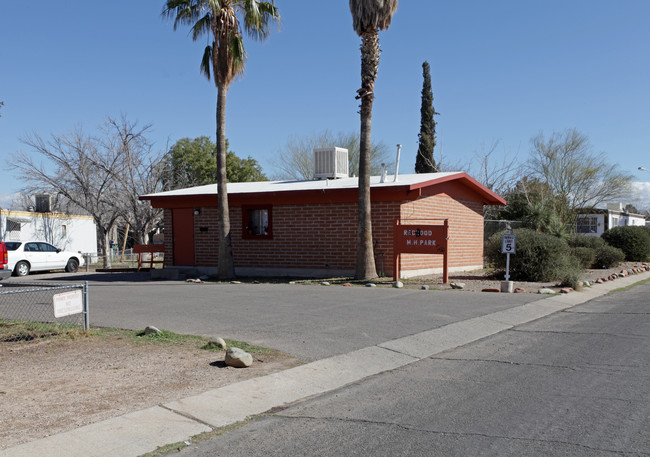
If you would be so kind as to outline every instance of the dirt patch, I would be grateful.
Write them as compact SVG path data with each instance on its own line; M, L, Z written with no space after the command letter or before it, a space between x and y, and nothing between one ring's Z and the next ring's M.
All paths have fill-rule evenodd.
M127 413L193 395L229 384L293 367L300 363L297 359L274 351L254 352L255 361L251 367L244 369L230 368L223 363L225 353L198 349L203 343L196 341L168 344L140 341L117 331L112 334L71 339L66 337L25 342L0 343L0 450Z

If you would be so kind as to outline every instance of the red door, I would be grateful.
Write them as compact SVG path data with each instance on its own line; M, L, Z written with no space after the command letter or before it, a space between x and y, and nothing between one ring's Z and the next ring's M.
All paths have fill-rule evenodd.
M195 264L194 241L194 218L193 209L189 208L182 208L180 209L173 209L172 220L173 228L174 250L174 265L179 266L192 266Z

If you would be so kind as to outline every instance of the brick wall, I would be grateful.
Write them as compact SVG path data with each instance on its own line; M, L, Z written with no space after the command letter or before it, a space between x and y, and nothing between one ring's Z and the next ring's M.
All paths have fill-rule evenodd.
M272 238L251 239L242 237L242 209L239 205L230 207L230 217L235 268L262 268L275 269L276 274L284 270L297 269L342 272L354 272L356 259L357 227L357 202L351 203L278 205L272 206ZM399 217L406 223L431 223L421 219L448 218L450 225L450 268L483 264L483 230L482 203L457 201L443 194L423 198L410 202L373 202L373 234L377 271L388 276L393 275L393 242L394 220ZM203 207L199 215L194 216L195 256L197 266L216 267L218 263L218 220L216 207ZM402 271L442 268L442 255L403 254L401 264ZM173 259L172 210L166 209L165 214L165 238L167 258Z
M404 223L426 223L428 222L417 218L449 218L448 265L450 269L461 269L468 266L483 266L483 205L479 202L461 201L453 199L443 194L433 196L424 198L411 202L405 202L402 207L401 218ZM443 255L403 254L401 258L401 270L441 269L443 265Z

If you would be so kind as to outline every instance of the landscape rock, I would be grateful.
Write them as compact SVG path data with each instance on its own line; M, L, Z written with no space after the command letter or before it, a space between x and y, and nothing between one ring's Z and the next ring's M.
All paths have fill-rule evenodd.
M565 294L567 294L573 291L573 288L567 287L565 288L560 289L560 293Z
M484 288L483 287L482 292L499 293L501 292L500 288L492 287L487 287L489 288Z
M213 343L218 346L225 350L227 349L227 345L224 339L223 339L219 337L209 343Z
M243 284L241 283L243 282L234 280L229 283L233 284Z
M403 288L404 286L404 285L401 281L397 281L393 283L393 287L396 288Z
M423 290L429 290L430 286L429 288L429 285L422 285L421 288Z
M553 294L557 293L553 290L548 288L542 288L538 290L538 294Z
M591 283L588 281L583 281L582 284L585 287L591 287Z
M245 368L251 366L253 362L253 356L242 349L234 347L230 347L232 348L227 349L225 357L225 363L230 366L238 368Z
M601 284L603 284L606 280L603 278L598 278L596 281L596 283Z
M372 283L368 283L364 286L369 287L377 287L376 284Z
M518 287L514 289L514 293L524 293L526 292L524 288L522 288Z
M144 330L144 334L147 335L152 334L156 334L161 333L161 330L153 326L147 326Z
M331 283L327 281L324 281L320 283L323 286L330 286L331 284Z
M347 287L352 287L352 284L348 282L343 284L342 285L342 286Z
M451 282L450 285L452 289L464 289L466 286L466 284L461 282Z

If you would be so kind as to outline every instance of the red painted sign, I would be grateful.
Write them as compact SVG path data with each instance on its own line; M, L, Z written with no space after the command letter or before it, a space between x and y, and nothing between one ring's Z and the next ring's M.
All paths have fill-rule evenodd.
M443 225L417 225L413 224L405 225L401 225L399 220L396 221L394 236L394 280L398 279L400 267L400 254L406 253L429 254L443 254L443 282L448 283L448 250L449 228L448 221L445 219Z
M444 254L447 249L448 227L444 225L397 225L396 232L397 249L401 253Z

